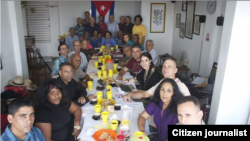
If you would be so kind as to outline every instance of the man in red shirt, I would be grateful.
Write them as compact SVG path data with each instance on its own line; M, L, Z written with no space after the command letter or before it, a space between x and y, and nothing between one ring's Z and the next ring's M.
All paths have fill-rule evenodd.
M125 19L124 16L120 16L120 23L118 24L119 28L119 30L121 30L124 23L125 23Z
M119 73L116 79L118 80L122 80L122 76L129 70L132 70L132 72L135 76L136 75L142 70L142 68L140 64L140 57L142 53L141 48L140 46L136 44L136 46L135 44L132 48L132 54L133 58L131 58L127 64L123 68Z
M98 37L104 37L104 33L108 30L108 28L106 24L106 23L103 22L103 16L101 15L100 14L98 18L99 22L97 24L100 26L101 30L101 36Z

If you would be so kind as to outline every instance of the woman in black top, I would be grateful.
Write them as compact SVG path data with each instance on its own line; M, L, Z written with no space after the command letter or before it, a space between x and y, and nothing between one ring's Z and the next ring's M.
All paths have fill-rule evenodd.
M147 52L143 52L145 53L142 53L141 58L140 56L141 61L140 63L143 69L142 70L138 75L131 79L128 79L124 82L131 82L136 84L137 88L137 89L142 90L147 90L149 89L156 84L162 79L162 75L156 70L153 64L151 55Z
M47 79L40 87L38 91L37 104L35 107L35 126L39 128L43 133L45 137L46 141L52 141L50 140L61 141L69 141L76 140L76 139L80 132L80 128L82 111L80 107L73 102L68 98L66 93L62 91L62 87L58 84L56 79ZM69 132L68 127L71 118L71 114L73 114L75 119L73 135Z

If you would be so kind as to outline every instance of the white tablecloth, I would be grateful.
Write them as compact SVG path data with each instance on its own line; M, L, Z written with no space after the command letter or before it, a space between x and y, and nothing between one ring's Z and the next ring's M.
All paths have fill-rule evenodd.
M80 140L83 141L93 141L93 139L91 135L87 134L87 129L92 127L96 125L103 125L101 119L100 121L96 121L92 119L92 117L94 113L94 106L93 106L88 103L85 104L85 105L81 107L82 109L82 126L81 124L82 129L80 135L77 137L82 139ZM140 113L144 111L144 108L142 102L124 102L122 98L117 98L119 99L115 99L117 104L118 103L124 105L126 105L125 104L134 108L133 112L130 113L130 136L132 137L135 131L138 131L137 120L138 117ZM88 95L91 94L92 94L96 95L97 89L96 91L96 87L98 79L96 75L95 75L98 69L97 70L94 66L94 62L98 60L90 60L88 66L87 70L87 74L92 75L93 77L93 88L91 91L87 89ZM124 92L119 90L121 88L115 87L112 88L113 96L113 98L115 94L120 94L124 95L125 94ZM149 129L149 125L147 121L145 125L145 130L148 135L150 133ZM133 77L127 72L124 76L124 78L128 79ZM122 110L118 111L115 111L115 114L119 116L118 117L122 116L121 113ZM106 89L103 90L104 95L104 99L106 95ZM117 74L112 77L117 81L115 78L116 78ZM110 118L112 115L111 113ZM135 84L133 83L132 83L133 85Z

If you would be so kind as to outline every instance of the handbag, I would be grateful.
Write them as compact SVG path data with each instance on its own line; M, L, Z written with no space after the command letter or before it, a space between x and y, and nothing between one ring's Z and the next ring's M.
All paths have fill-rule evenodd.
M4 89L5 91L10 90L11 90L21 95L21 97L25 96L26 92L26 87L24 86L16 86L8 85L4 87Z

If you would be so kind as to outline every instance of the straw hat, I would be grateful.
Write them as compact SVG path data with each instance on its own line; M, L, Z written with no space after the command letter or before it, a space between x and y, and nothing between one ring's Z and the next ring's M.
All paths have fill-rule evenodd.
M32 83L31 80L27 79L25 79L21 76L17 76L13 79L9 80L9 84L15 86L24 86L27 87L25 88L29 90L33 90L37 89L37 86Z

